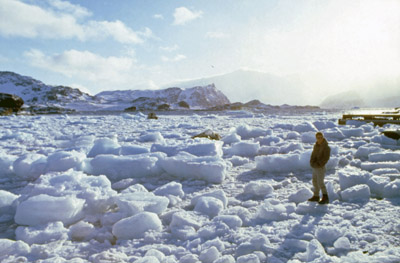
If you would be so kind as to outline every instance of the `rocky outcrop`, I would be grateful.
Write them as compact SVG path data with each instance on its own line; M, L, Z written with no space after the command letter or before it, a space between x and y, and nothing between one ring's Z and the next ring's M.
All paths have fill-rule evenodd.
M201 86L185 89L174 87L161 90L135 90L113 91L108 91L102 92L96 95L96 98L102 101L110 103L118 103L120 104L129 103L138 110L160 110L159 107L163 110L167 109L166 105L170 105L170 109L180 109L184 108L189 109L207 109L207 108L230 103L229 99L220 91L216 88L214 84L212 84L205 86Z
M13 112L15 113L19 111L24 103L23 99L18 96L11 94L4 93L0 93L0 108L3 108L2 112L4 116Z
M208 130L205 131L192 137L192 139L199 138L206 138L212 140L220 140L221 138L221 137L218 133L214 132L213 131L208 129Z

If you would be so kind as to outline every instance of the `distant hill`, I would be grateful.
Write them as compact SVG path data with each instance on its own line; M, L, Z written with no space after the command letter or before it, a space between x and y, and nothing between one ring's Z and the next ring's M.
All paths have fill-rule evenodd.
M229 99L219 90L212 84L203 86L198 86L185 89L175 87L158 90L131 90L109 91L105 91L98 94L95 97L103 102L110 103L128 104L139 109L156 109L163 106L168 107L172 109L177 108L182 108L182 105L186 105L191 109L205 109L230 103Z
M77 109L86 108L92 103L96 104L96 98L86 93L82 92L78 89L64 86L55 86L47 85L40 81L27 76L23 76L15 73L14 72L0 71L0 92L3 93L13 94L20 97L24 100L25 106L31 107L32 110L37 111L46 111L50 110L54 113L59 113L63 111L63 109L69 109L73 110Z
M210 77L172 83L167 86L178 86L183 88L197 86L207 85L208 83L212 83L228 97L231 102L240 102L244 103L256 99L268 104L279 105L285 104L298 105L300 102L307 101L307 97L303 92L303 86L302 81L294 77L281 77L271 74L250 70L244 70L242 69L229 73Z
M228 98L212 84L203 86L199 86L183 89L177 87L158 90L137 90L105 91L100 93L95 96L82 92L78 89L64 86L55 86L47 85L40 81L27 76L23 76L13 72L0 71L0 93L5 93L17 95L24 100L24 107L36 113L65 113L73 111L123 110L128 107L135 107L139 110L149 110L181 108L201 109L205 109L230 103Z
M389 108L400 107L400 86L399 91L395 94L390 95L388 94L378 94L372 95L371 92L362 92L353 90L351 91L339 93L335 95L330 96L323 100L319 107L330 109L350 109L355 107L359 107L363 108L367 107L382 108ZM380 91L376 91L377 94Z

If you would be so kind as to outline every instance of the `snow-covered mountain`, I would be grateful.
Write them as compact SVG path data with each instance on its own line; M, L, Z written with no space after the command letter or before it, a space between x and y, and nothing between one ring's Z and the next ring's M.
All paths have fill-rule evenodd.
M256 99L268 104L277 105L287 104L294 105L305 105L311 103L307 94L304 94L303 83L300 79L294 76L290 76L282 77L267 73L251 70L241 69L230 73L203 78L179 82L168 84L168 86L178 86L182 88L207 85L209 83L214 83L216 87L224 93L233 102L240 102L244 103Z
M89 111L108 110L123 110L134 105L138 110L145 109L170 109L178 108L205 109L230 103L227 97L212 84L203 86L198 86L185 89L176 87L159 90L133 90L105 91L93 96L83 92L78 89L64 86L55 86L47 85L40 81L27 76L23 76L12 72L0 71L0 93L5 93L17 95L23 99L26 107L36 112L63 112L63 110Z
M387 108L400 107L400 91L394 91L391 95L390 93L384 94L378 94L380 89L373 91L366 91L362 92L354 90L344 92L330 96L323 100L320 106L323 108L340 109L348 109L356 107L372 107Z
M175 87L159 90L129 90L109 91L105 91L98 94L95 97L105 103L113 103L128 104L139 109L153 109L156 107L166 104L173 108L180 108L179 104L185 103L192 109L205 109L230 103L229 99L219 90L218 90L214 84L193 87L184 89Z
M97 102L95 97L82 92L78 89L64 86L55 86L47 85L40 81L27 76L23 76L12 72L2 71L0 74L0 92L17 95L23 99L26 106L35 107L36 109L45 107L54 109L56 108L75 109L86 108L91 104L96 104Z

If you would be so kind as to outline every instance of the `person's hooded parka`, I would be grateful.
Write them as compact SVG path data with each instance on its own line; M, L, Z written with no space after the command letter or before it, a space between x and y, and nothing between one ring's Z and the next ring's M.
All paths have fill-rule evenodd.
M316 168L321 168L325 166L328 161L330 157L330 148L328 145L328 143L324 137L323 140L321 144L315 143L314 146L313 150L311 155L310 162L311 167Z

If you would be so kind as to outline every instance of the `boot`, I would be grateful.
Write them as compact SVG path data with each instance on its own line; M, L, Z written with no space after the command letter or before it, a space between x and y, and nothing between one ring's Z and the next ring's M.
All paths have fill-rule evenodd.
M311 198L307 200L310 202L318 202L319 200L319 196L314 196Z
M319 204L328 204L329 202L329 200L328 195L324 194L322 198L319 202Z

